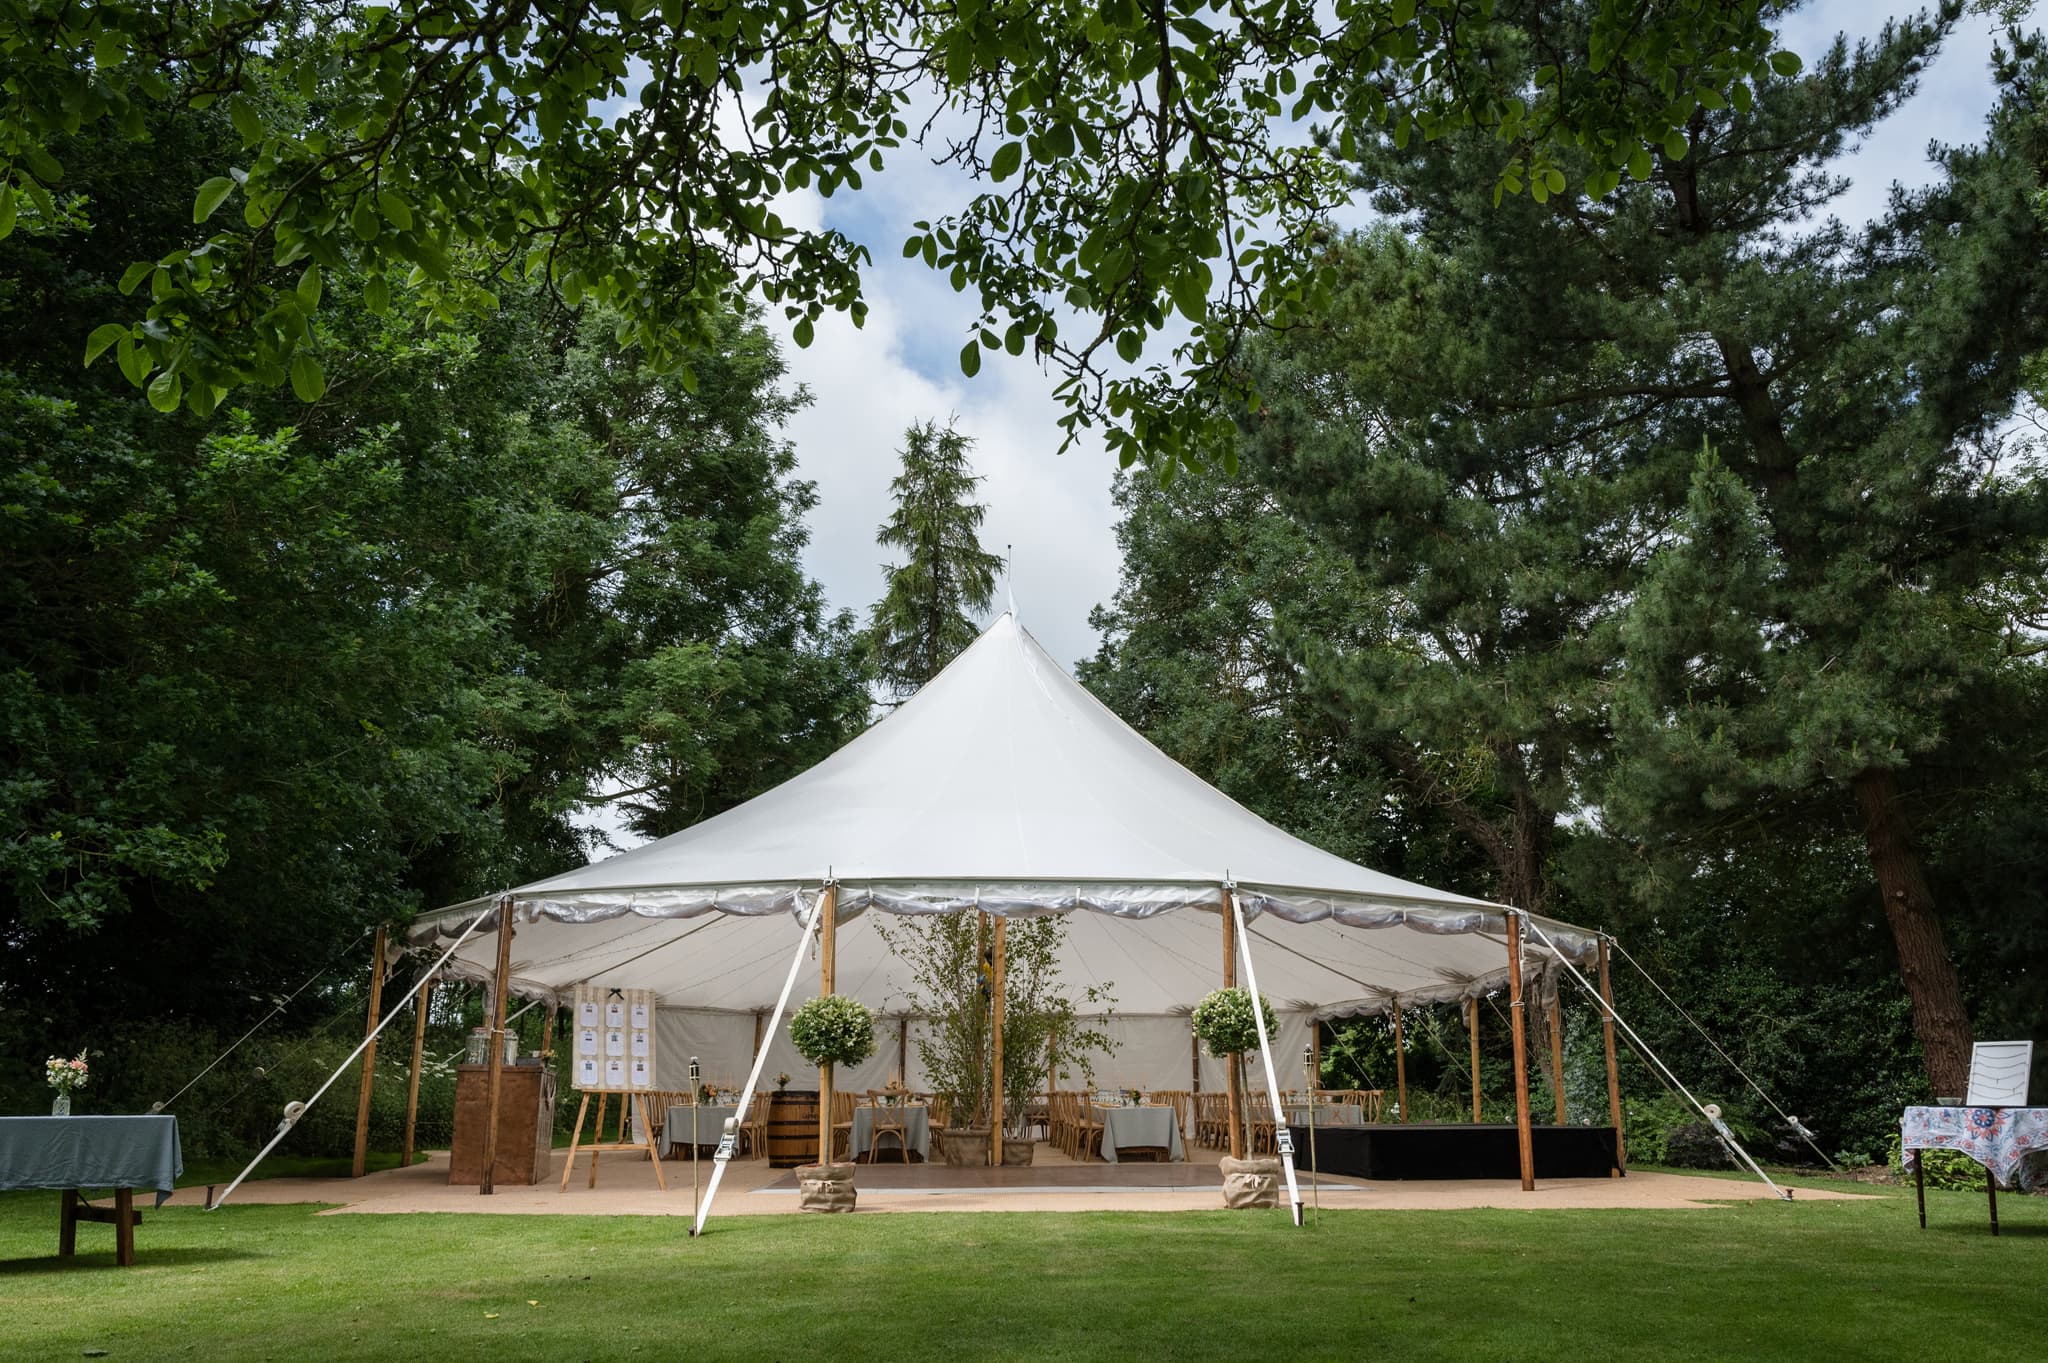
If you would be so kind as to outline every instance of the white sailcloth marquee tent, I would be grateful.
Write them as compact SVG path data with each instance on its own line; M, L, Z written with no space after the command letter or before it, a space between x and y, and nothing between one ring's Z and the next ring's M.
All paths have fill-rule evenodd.
M1268 1055L1298 1056L1314 1021L1479 996L1504 986L1509 974L1507 907L1395 878L1336 857L1274 827L1165 756L1073 680L1008 613L897 711L806 772L719 816L599 863L436 912L415 923L407 942L417 952L455 950L440 973L489 981L496 974L498 906L511 906L508 992L561 1002L579 981L658 992L657 1087L683 1088L679 1067L694 1053L710 1075L747 1073L759 1038L768 1057L753 1073L810 1073L771 1018L821 901L835 904L836 987L883 1013L876 1057L839 1085L875 1086L905 1058L909 1086L920 1087L913 1046L900 1050L909 979L872 917L984 911L997 916L1068 915L1059 970L1068 989L1098 986L1114 1001L1115 1056L1093 1058L1097 1080L1151 1088L1221 1087L1221 1064L1193 1055L1187 1012L1222 981L1226 915L1241 914L1259 989L1283 1020ZM1596 934L1552 920L1532 919L1556 953L1522 939L1525 972L1552 993L1564 958L1585 963L1598 952ZM801 981L790 1005L819 992Z
M1218 984L1224 888L1232 887L1258 954L1261 989L1284 1020L1279 1052L1296 1056L1313 1021L1481 996L1506 984L1505 907L1406 881L1342 860L1276 828L1170 760L1073 680L1008 613L891 716L803 774L719 816L604 861L514 889L510 993L559 1001L582 980L657 991L664 1003L659 1063L670 1069L699 1054L708 1073L744 1072L754 1052L754 1018L773 1009L801 926L826 883L837 884L838 988L891 1017L906 1006L908 971L864 918L872 911L908 915L982 910L996 915L1070 914L1059 967L1069 989L1097 986L1113 1001L1117 1055L1099 1059L1098 1078L1143 1087L1184 1087L1190 1078L1189 1007ZM443 910L416 923L409 940L419 950L446 943L499 903L496 895ZM495 935L480 931L462 945L443 973L490 979ZM1596 952L1594 933L1539 918L1548 940L1580 962ZM858 1086L898 1066L896 1024L887 1022L868 1075L842 1076ZM770 1038L770 1073L807 1069L780 1035ZM1527 972L1554 987L1556 957L1525 943ZM1220 1065L1207 1060L1202 1087L1220 1084ZM800 981L794 1002L817 992Z

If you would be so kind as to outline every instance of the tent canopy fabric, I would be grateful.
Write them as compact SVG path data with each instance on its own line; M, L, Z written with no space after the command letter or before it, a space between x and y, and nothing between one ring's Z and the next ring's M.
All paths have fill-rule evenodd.
M860 921L872 910L903 916L979 909L1004 916L1068 915L1059 964L1068 988L1102 987L1122 1014L1179 1014L1219 983L1225 887L1245 911L1263 990L1278 1007L1326 1018L1479 995L1501 986L1507 971L1503 906L1409 882L1345 861L1274 827L1172 761L1072 680L1008 613L893 714L820 763L761 796L680 832L605 860L509 891L516 925L511 986L519 994L556 996L583 980L656 990L668 1006L751 1014L773 1006L803 919L826 884L837 884L838 989L885 1011L907 1005L908 974L887 947L888 924ZM409 940L419 947L455 936L502 898L495 895L443 910L417 923ZM488 975L496 947L481 931L450 962L455 974ZM1539 919L1561 951L1583 960L1596 949L1593 933ZM1549 957L1531 944L1530 970Z

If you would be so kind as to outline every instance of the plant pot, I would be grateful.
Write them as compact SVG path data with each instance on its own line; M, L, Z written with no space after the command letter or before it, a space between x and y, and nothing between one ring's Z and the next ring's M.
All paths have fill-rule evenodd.
M1026 1137L1005 1137L1002 1148L1002 1167L1026 1167L1032 1165L1035 1143Z
M1222 1159L1224 1206L1230 1209L1272 1208L1277 1206L1277 1190L1281 1174L1281 1163L1277 1157L1256 1157L1239 1160L1227 1156Z
M854 1182L855 1166L851 1164L805 1165L797 1170L800 1211L830 1213L851 1212L855 1210L857 1193Z
M942 1133L945 1164L952 1167L986 1167L989 1162L991 1128L949 1128Z

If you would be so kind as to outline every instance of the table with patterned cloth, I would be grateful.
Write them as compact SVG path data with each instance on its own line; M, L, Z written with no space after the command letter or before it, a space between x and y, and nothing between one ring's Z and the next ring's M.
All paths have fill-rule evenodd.
M665 1158L679 1149L687 1154L693 1138L692 1120L695 1113L695 1144L706 1147L716 1146L722 1137L725 1121L736 1116L739 1109L735 1104L670 1105L666 1110L660 1147ZM636 1107L634 1121L637 1132L638 1116Z
M930 1145L928 1108L920 1103L883 1110L893 1117L900 1112L909 1149L922 1159L929 1160ZM855 1106L848 1158L858 1161L873 1145L876 1109L864 1104ZM877 1157L887 1157L895 1139L892 1134Z
M0 1117L0 1190L61 1189L59 1256L71 1256L75 1251L77 1221L108 1222L116 1227L116 1262L124 1267L134 1263L134 1227L141 1219L133 1207L133 1192L140 1187L156 1191L158 1206L168 1197L184 1167L176 1117L165 1114L124 1116ZM116 1194L113 1208L96 1207L82 1198L83 1189L112 1188Z
M1143 1148L1164 1148L1173 1161L1183 1160L1184 1154L1177 1112L1170 1106L1158 1105L1107 1107L1093 1106L1093 1118L1102 1129L1101 1154L1105 1162L1118 1163L1120 1149Z
M1365 1125L1365 1110L1361 1105L1345 1104L1317 1104L1313 1110L1313 1124L1320 1127L1360 1127ZM1290 1105L1285 1109L1289 1125L1310 1126L1310 1108L1306 1105Z
M1996 1186L2034 1185L2041 1177L2038 1159L2028 1166L2028 1156L2048 1150L2048 1108L1908 1107L1901 1122L1902 1166L1915 1174L1921 1227L1925 1228L1924 1174L1918 1153L1929 1148L1960 1151L1987 1169L1992 1231L1997 1234Z

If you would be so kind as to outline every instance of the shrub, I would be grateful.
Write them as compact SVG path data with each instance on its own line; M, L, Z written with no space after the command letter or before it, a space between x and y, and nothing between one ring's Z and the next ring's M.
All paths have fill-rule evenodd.
M816 1066L857 1065L875 1052L873 1013L864 1005L853 998L834 994L810 1000L797 1010L790 1020L791 1040L801 1055Z
M1983 1192L1987 1175L1984 1167L1962 1152L1942 1149L1929 1149L1918 1152L1926 1186L1941 1190ZM1911 1181L1911 1175L1903 1168L1901 1135L1894 1129L1888 1144L1888 1165L1894 1175L1904 1181Z

